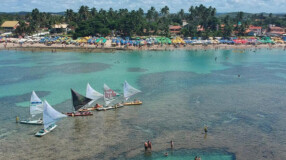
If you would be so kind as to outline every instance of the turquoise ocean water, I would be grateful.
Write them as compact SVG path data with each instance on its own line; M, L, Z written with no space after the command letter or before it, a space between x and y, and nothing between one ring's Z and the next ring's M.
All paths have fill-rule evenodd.
M45 159L191 159L199 155L203 160L210 159L283 159L286 155L285 121L286 89L286 51L279 49L269 49L249 50L241 51L233 50L183 51L156 51L101 53L84 53L64 52L52 53L48 52L0 51L0 121L0 159L36 159L44 153L48 155ZM19 116L21 120L29 117L29 102L31 91L35 90L41 99L45 99L56 109L62 112L72 111L70 88L84 95L87 82L98 91L102 92L104 83L122 95L124 79L143 92L133 97L143 100L143 105L126 107L115 111L97 112L91 117L66 118L58 122L58 127L51 133L42 138L36 138L32 136L42 127L16 124L15 117ZM151 139L153 143L153 154L144 153L143 142ZM175 150L169 150L169 140L174 140ZM208 135L202 133L204 125L210 126ZM170 153L168 157L162 156L166 152ZM118 102L124 100L119 96Z

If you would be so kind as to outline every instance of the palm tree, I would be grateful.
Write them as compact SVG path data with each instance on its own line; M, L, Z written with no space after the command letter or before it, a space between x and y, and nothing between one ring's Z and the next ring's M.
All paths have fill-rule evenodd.
M185 15L184 10L182 8L178 13L179 17L182 19L184 19Z
M89 17L89 7L87 6L81 6L78 13L79 15L79 19L80 21L84 21L88 19Z
M146 18L150 21L154 19L154 15L156 11L156 9L152 6L147 12Z
M19 24L20 25L16 28L15 33L19 36L20 36L24 37L29 31L29 27L24 21L20 21Z
M34 10L33 8L31 15L32 19L31 22L35 25L33 27L34 31L37 31L40 26L40 13L38 9L36 7Z
M166 6L165 7L161 9L161 13L164 17L168 15L169 13L169 8L170 7Z
M238 22L242 21L244 16L244 13L242 12L238 12L236 17L237 21Z
M91 16L93 16L94 17L97 13L97 11L95 7L91 8L91 12L90 10Z
M110 8L108 12L108 16L111 18L113 18L115 16L115 12L114 12L113 8Z
M31 14L33 21L38 22L40 18L40 13L38 9L36 8L32 10L32 16Z
M72 21L73 21L73 19L75 15L75 14L72 9L67 9L65 13L65 20L68 24L69 23Z

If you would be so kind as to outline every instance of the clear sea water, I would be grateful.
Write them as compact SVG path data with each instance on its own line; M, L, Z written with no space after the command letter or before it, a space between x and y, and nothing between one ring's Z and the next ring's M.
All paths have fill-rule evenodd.
M243 50L174 51L154 51L102 53L50 52L0 51L0 159L147 159L192 159L196 156L200 156L202 160L265 159L284 159L286 155L286 115L286 52L281 49L265 49L251 50ZM71 94L71 88L84 95L87 82L98 91L102 92L104 82L121 95L124 79L143 92L133 97L143 101L143 105L125 107L114 111L94 112L94 116L88 117L69 117L57 122L58 126L54 131L41 138L34 138L34 134L43 127L37 126L24 125L15 123L15 116L25 119L29 117L29 102L31 91L35 90L42 100L46 100L57 110L63 112L72 111ZM154 145L152 153L144 152L143 143L150 139ZM209 131L206 136L203 132L204 125L208 125ZM175 146L174 150L170 150L170 140L174 140ZM168 152L169 157L164 157L164 152ZM124 100L119 96L118 102Z

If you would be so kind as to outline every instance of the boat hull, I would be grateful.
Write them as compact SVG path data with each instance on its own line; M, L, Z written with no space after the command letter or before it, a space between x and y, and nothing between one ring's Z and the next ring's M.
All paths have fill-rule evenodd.
M108 107L103 107L95 109L98 111L104 111L113 109L113 107L111 106L106 106Z
M71 117L76 116L92 116L93 114L93 113L86 111L82 112L78 112L72 113L74 112L66 113L64 113L68 116L73 116Z
M99 108L95 109L98 111L102 111L111 110L124 107L124 105L114 105L116 106L111 106Z
M142 105L144 103L141 101L138 101L134 102L126 102L123 104L124 106L135 105Z
M57 126L56 124L54 124L50 125L47 129L42 129L34 135L37 137L41 137L45 135L55 129Z
M22 124L26 124L35 125L42 125L43 123L43 121L41 120L24 120L19 122Z
M96 106L88 108L80 109L77 111L84 112L89 111L93 111L99 108L100 108L104 107L101 105Z

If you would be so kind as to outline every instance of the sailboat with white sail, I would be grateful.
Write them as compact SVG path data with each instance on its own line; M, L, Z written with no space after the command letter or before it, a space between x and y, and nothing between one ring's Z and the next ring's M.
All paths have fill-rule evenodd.
M103 94L100 93L95 90L91 87L89 83L87 84L86 93L86 97L91 99L93 100L88 103L89 106L93 104L96 101L103 97ZM96 104L95 106L87 108L81 109L78 111L92 111L98 108L104 107L102 105Z
M32 90L32 93L30 101L30 114L32 118L36 117L38 115L43 113L43 104L41 100L37 95L34 90L33 92ZM42 125L43 123L42 118L40 118L36 120L26 120L20 121L20 123L25 124Z
M125 101L126 101L131 97L136 94L141 92L141 91L133 87L125 80L123 88L124 92L124 97ZM139 100L138 100L134 99L136 100L130 102L125 102L124 104L125 106L130 105L141 105L143 102Z
M44 129L42 129L34 135L40 137L41 137L55 129L58 126L55 123L62 118L67 117L67 116L57 111L51 106L50 105L47 101L44 101L43 121L44 125Z
M89 116L94 114L88 111L78 111L82 108L85 107L88 103L92 101L92 99L86 97L76 92L72 89L71 90L73 106L75 111L76 112L72 112L66 113L66 115L71 116Z
M111 103L115 100L118 95L119 97L119 94L114 91L115 90L110 89L110 87L105 84L104 85L104 95L105 107L99 108L97 108L97 111L103 111L113 109L119 108L124 106L120 104L117 104L113 106L110 106Z

